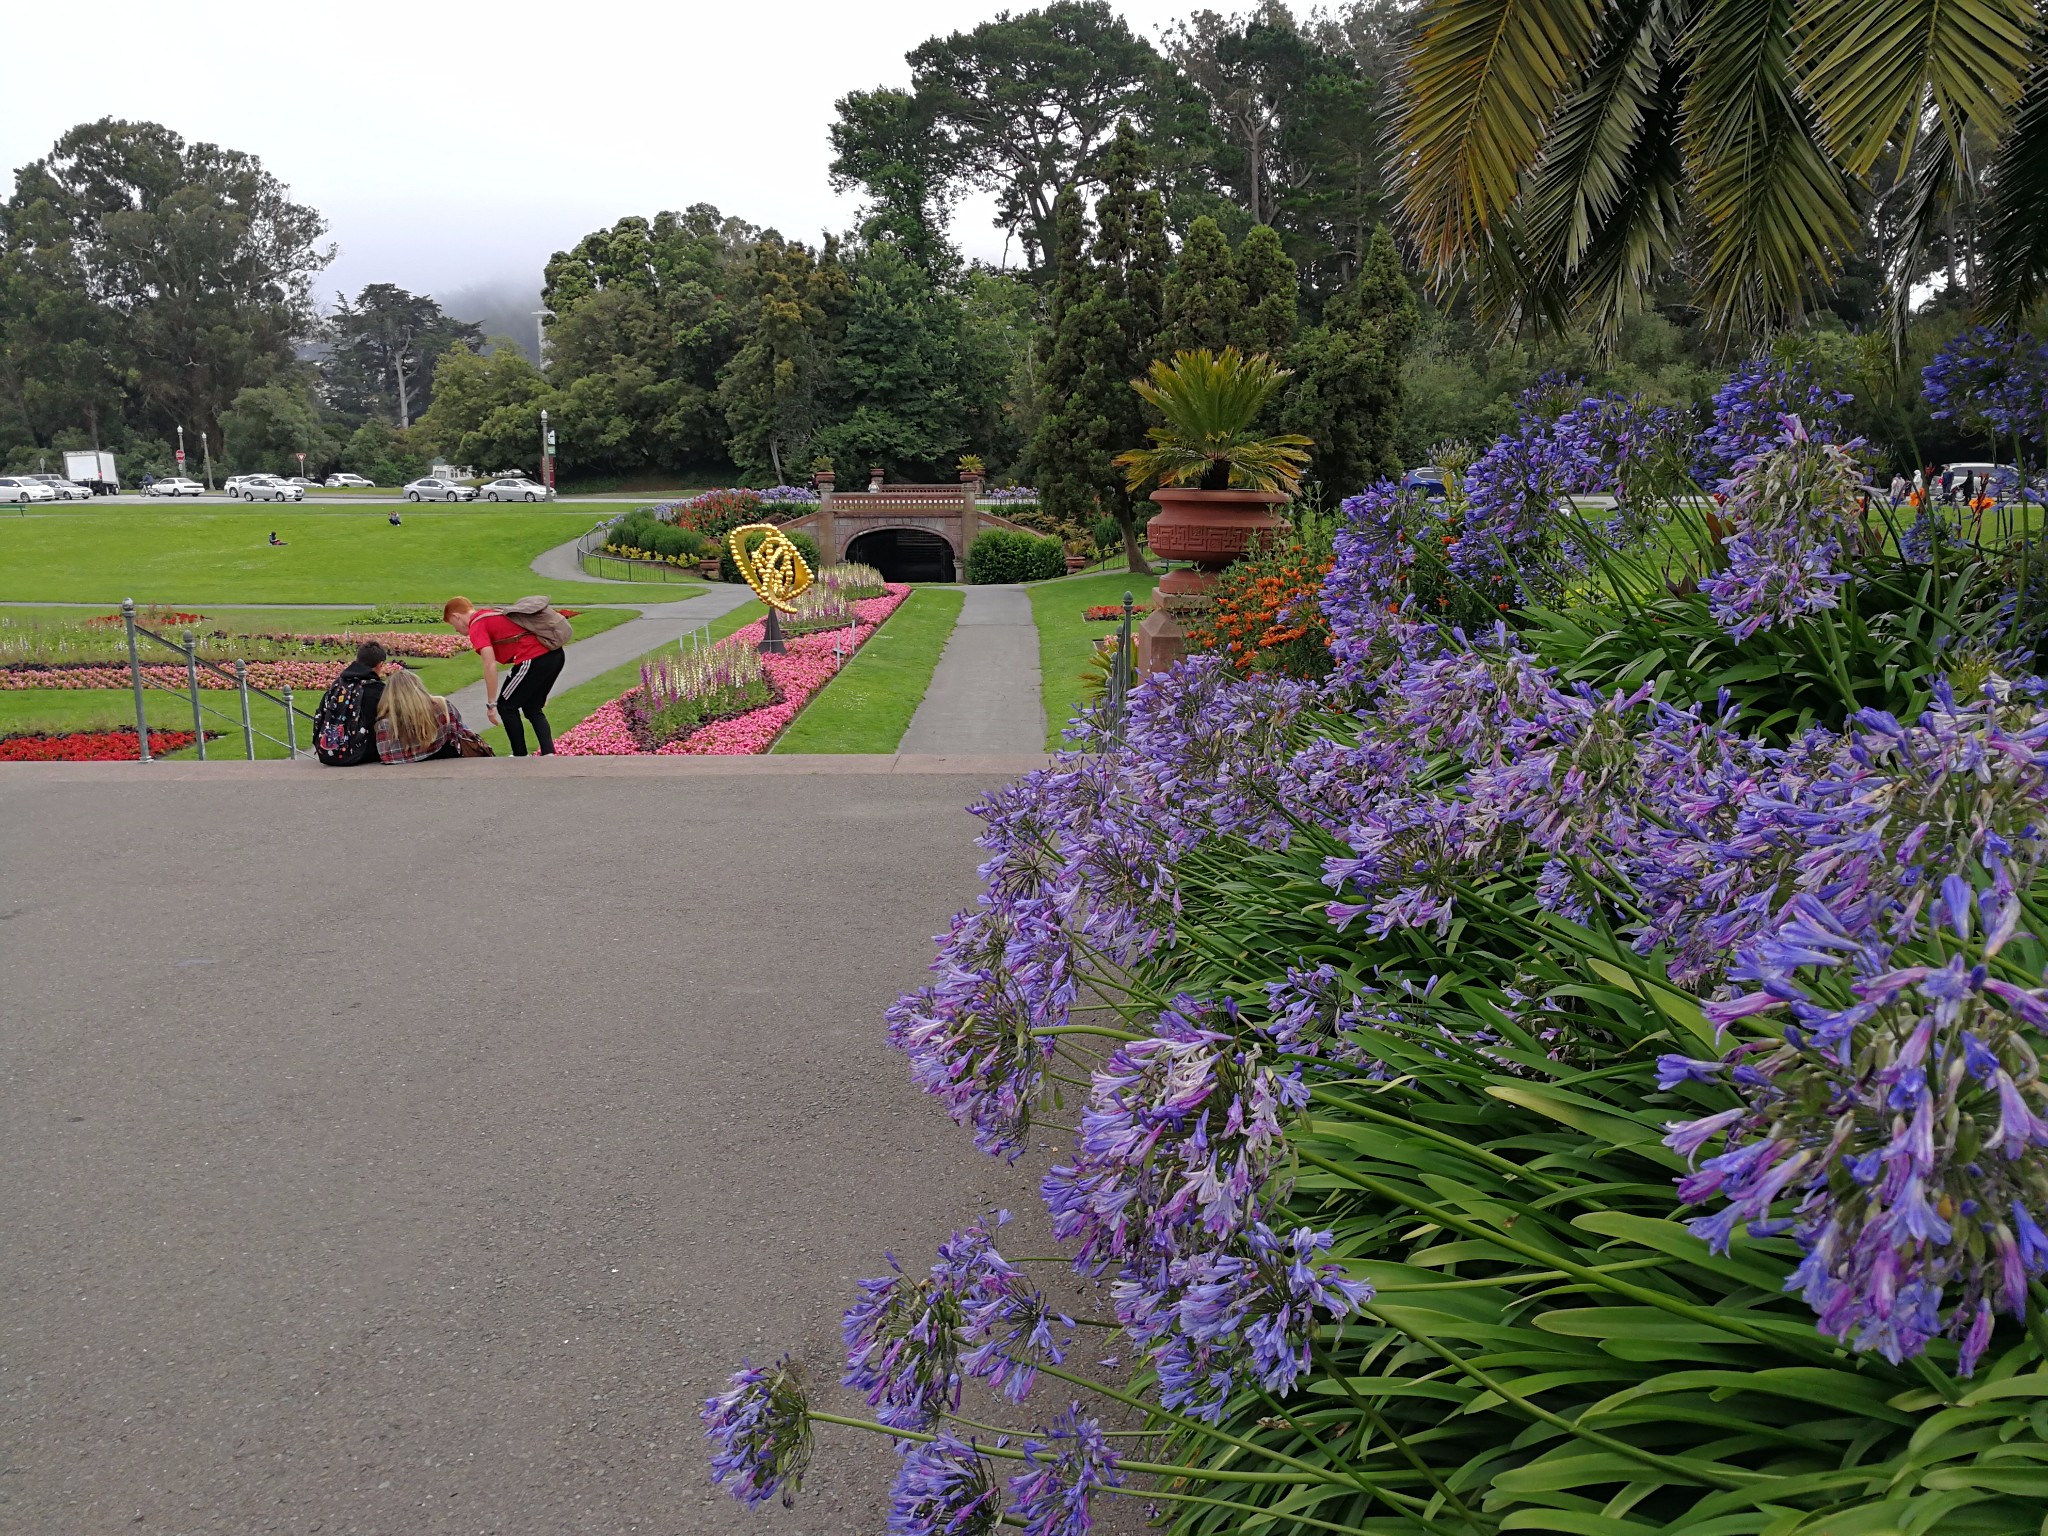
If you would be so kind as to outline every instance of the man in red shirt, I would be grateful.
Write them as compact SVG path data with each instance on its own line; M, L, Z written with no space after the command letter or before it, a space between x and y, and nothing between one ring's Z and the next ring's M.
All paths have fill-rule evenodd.
M554 755L552 732L544 713L545 702L564 665L564 653L496 609L478 609L468 598L457 596L444 604L444 620L467 636L468 642L481 658L486 697L492 701L485 710L490 723L504 725L513 756L528 755L522 718L532 725L540 755ZM506 668L501 682L500 667Z

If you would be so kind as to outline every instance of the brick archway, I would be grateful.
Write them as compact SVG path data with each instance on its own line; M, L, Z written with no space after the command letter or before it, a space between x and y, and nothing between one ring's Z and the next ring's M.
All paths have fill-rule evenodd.
M819 475L820 502L816 510L785 525L812 534L826 563L857 557L850 553L855 543L876 534L923 534L945 549L951 575L903 578L956 580L964 577L965 558L976 536L986 528L1024 531L1016 524L981 510L978 501L981 483L977 480L925 485L873 483L863 491L836 493L831 475ZM925 544L927 568L935 564L931 544Z
M958 579L961 553L945 535L923 526L890 525L864 528L846 541L843 558L875 566L886 580L907 582L930 581L950 583Z

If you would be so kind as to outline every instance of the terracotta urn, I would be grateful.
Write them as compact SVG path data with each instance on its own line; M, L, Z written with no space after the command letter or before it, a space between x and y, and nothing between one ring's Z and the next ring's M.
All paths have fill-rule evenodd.
M1180 619L1187 608L1198 607L1215 584L1216 575L1246 551L1254 537L1281 526L1273 511L1291 498L1278 491L1228 490L1214 491L1186 488L1161 488L1150 497L1160 509L1147 524L1146 539L1153 553L1163 559L1191 561L1193 567L1169 571L1159 582L1155 604L1137 632L1138 658L1141 671L1150 672L1169 668L1185 651L1185 632Z

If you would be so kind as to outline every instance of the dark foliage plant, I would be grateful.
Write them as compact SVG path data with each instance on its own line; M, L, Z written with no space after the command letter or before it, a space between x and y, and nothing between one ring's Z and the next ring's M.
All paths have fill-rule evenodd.
M1065 574L1065 549L1060 539L996 528L977 535L967 554L966 577L969 584L1011 584L1051 579Z

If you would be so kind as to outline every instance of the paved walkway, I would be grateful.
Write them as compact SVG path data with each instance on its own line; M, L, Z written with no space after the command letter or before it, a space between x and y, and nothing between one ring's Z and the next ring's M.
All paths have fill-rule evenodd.
M973 753L1031 753L1043 751L1046 732L1040 681L1038 637L1027 592L1019 586L968 586L959 622L949 639L924 698L898 746L906 754Z
M925 976L933 935L978 889L971 802L1001 774L574 775L531 760L370 771L255 763L92 783L0 768L0 934L0 1297L0 1530L70 1536L110 1532L757 1536L880 1531L895 1459L886 1439L826 1427L796 1510L749 1513L709 1485L695 1409L743 1356L803 1355L822 1406L866 1413L836 1382L840 1313L891 1247L912 1271L986 1200L1018 1212L1017 1250L1047 1253L1035 1155L1015 1166L977 1154L885 1045L882 1009Z

